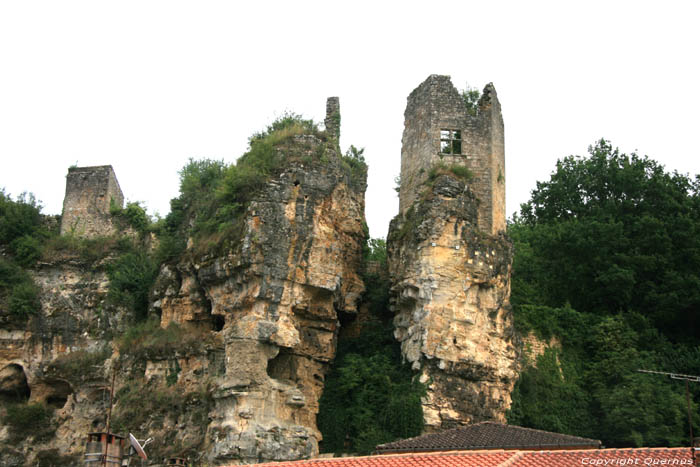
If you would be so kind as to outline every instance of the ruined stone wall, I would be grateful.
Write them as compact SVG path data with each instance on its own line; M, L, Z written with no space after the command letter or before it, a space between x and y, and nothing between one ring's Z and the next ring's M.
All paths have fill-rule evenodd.
M402 141L400 205L400 212L404 214L422 192L431 167L441 163L448 165L456 164L468 167L474 175L469 187L479 200L478 223L481 230L494 234L505 229L505 166L503 121L500 106L492 84L485 86L476 117L469 114L462 97L447 76L432 75L410 94L405 113L405 126ZM440 129L460 130L462 138L462 154L440 154Z
M469 115L462 98L446 76L432 75L409 96L403 140L400 199L400 213L391 223L387 243L389 268L391 279L391 305L394 312L395 337L400 342L403 356L420 375L428 390L423 402L426 430L432 431L485 420L504 421L517 373L517 356L511 309L509 305L512 246L505 235L503 126L499 104L492 85L485 86L476 116ZM462 134L462 154L440 154L440 129L460 130ZM475 176L469 181L444 171L428 182L430 168L440 164L467 166Z
M110 204L113 200L119 208L123 207L124 198L112 166L79 167L70 168L66 177L66 187L61 224L61 235L72 234L84 237L90 237L114 234L115 230L110 213Z

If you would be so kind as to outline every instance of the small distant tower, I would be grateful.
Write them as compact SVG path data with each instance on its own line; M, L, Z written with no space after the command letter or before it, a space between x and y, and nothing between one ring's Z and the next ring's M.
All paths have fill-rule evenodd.
M340 106L338 97L327 97L326 114L324 122L327 134L335 139L339 139L340 135Z
M112 202L119 207L123 207L124 198L115 174L111 165L83 167L70 167L66 179L66 188L61 221L61 235L72 234L83 237L92 237L113 234L116 230L110 214L110 206Z
M461 95L453 85L449 76L431 75L410 94L405 112L405 126L402 141L400 200L400 213L404 214L418 197L432 167L440 163L448 165L457 164L469 168L474 176L469 186L480 202L478 210L478 228L492 235L505 230L505 173L504 128L500 105L493 84L485 85L476 115L470 114Z

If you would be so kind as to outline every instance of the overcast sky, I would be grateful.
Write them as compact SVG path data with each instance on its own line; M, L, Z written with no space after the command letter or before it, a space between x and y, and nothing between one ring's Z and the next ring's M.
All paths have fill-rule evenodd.
M151 213L168 214L170 199L178 194L178 170L191 158L214 158L232 162L246 150L248 136L288 109L322 122L327 96L340 96L343 150L351 144L363 147L370 167L365 212L372 236L386 236L388 224L399 208L393 180L399 173L403 114L408 94L432 73L450 75L457 88L494 83L502 105L506 138L507 214L515 212L539 180L547 180L557 159L572 154L585 154L587 147L602 136L626 152L637 150L682 173L700 174L700 153L697 142L700 106L700 1L471 2L297 2L127 1L7 1L0 3L0 186L13 195L30 190L42 201L45 213L61 213L67 167L112 164L127 200L144 202Z

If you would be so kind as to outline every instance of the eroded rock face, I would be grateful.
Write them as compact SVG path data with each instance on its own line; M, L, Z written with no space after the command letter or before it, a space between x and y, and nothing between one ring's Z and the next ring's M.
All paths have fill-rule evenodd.
M365 180L352 180L343 168L335 147L312 136L296 137L278 150L295 157L278 176L273 177L248 206L242 237L235 247L225 253L184 260L174 266L164 267L157 282L154 306L160 311L163 327L172 321L188 326L210 329L221 336L225 351L225 373L213 382L214 407L207 430L206 457L211 463L273 461L307 458L317 453L321 436L316 426L316 416L326 370L335 353L339 313L356 313L358 300L364 288L358 274L365 235L363 231ZM303 162L320 151L325 151L324 164Z
M160 316L160 328L134 329L133 311L109 303L106 265L113 257L91 263L74 256L39 265L30 272L40 290L41 310L23 325L0 329L0 398L15 404L41 403L53 410L50 428L17 444L9 427L0 425L0 463L32 465L38 457L37 440L41 439L42 450L73 456L77 465L84 454L85 433L105 430L112 375L116 375L112 430L124 435L131 431L138 439L155 438L147 449L155 458L187 456L200 466L309 458L318 453L319 432L315 422L325 374L335 352L340 314L355 314L364 286L358 274L366 234L363 228L366 175L356 173L341 160L336 138L319 135L294 136L277 147L286 162L257 192L240 221L239 236L202 254L193 243L180 261L162 266L151 294L151 315Z
M125 311L105 304L108 281L102 264L88 264L77 258L65 258L50 264L41 264L31 272L40 291L41 308L29 321L25 328L0 329L0 395L6 403L42 403L54 411L51 426L42 427L42 432L30 435L20 443L16 442L9 427L0 427L0 459L10 464L10 459L20 459L16 465L31 465L39 451L57 448L61 453L76 455L76 461L82 456L84 435L103 422L109 398L104 396L109 364L108 358L112 353L109 345L102 350L102 357L94 360L95 366L75 367L74 371L59 375L51 371L51 363L66 355L93 355L109 341L107 331L118 333L125 325ZM40 443L34 438L44 436ZM46 437L46 432L56 435Z
M466 183L448 175L441 175L434 180L425 193L404 216L399 215L391 223L388 241L388 256L392 285L392 303L395 313L395 336L401 343L403 356L420 374L421 381L427 384L428 391L423 403L425 422L428 431L486 420L505 421L505 411L510 405L510 395L516 379L517 364L512 317L509 304L512 246L503 233L492 235L479 230L477 220L478 202Z

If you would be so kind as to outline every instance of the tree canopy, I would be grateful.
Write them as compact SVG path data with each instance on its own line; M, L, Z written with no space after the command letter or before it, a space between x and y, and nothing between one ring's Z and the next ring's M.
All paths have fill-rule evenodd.
M700 234L700 180L669 171L649 158L621 152L604 139L591 146L587 157L570 156L559 161L549 181L539 182L530 199L508 225L515 248L512 293L516 325L523 334L532 332L542 339L556 338L559 343L526 365L513 393L513 403L508 418L511 423L601 439L608 446L672 446L687 443L688 426L682 384L637 373L640 368L695 374L700 370ZM693 389L696 399L700 391Z

